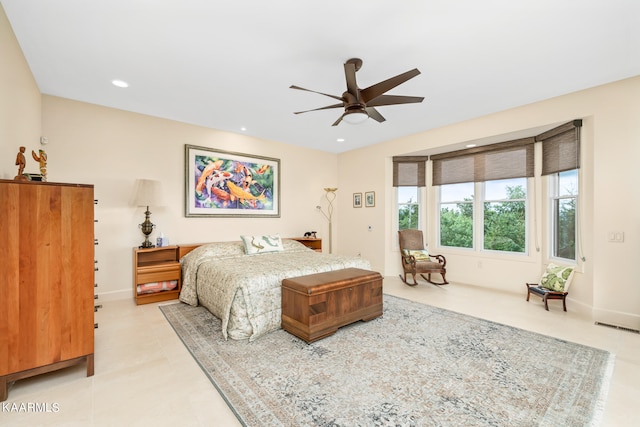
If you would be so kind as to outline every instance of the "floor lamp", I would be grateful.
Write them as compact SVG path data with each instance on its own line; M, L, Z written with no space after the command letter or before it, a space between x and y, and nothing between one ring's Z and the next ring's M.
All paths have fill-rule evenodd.
M332 221L333 207L333 203L336 197L335 192L339 189L335 188L324 188L325 192L325 196L328 202L327 213L325 213L319 205L315 207L327 218L329 225L329 253L332 253Z

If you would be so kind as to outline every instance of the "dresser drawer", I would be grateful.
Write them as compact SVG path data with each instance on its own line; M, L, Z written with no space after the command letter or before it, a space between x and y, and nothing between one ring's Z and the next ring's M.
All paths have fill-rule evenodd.
M137 284L174 280L179 280L181 272L180 263L170 263L172 264L167 264L152 266L139 267L137 270Z

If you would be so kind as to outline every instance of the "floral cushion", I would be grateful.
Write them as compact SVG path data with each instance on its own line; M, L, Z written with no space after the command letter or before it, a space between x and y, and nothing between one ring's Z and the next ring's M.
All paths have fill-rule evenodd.
M284 249L282 241L279 235L255 235L253 236L241 236L245 249L245 253L248 255L270 252L276 252L283 251Z
M560 266L550 263L547 267L540 281L540 286L553 291L562 292L567 292L574 273L574 267Z
M416 262L427 261L425 262L431 261L428 251L425 249L421 250L417 250L405 249L403 251L405 256L414 256L416 260Z

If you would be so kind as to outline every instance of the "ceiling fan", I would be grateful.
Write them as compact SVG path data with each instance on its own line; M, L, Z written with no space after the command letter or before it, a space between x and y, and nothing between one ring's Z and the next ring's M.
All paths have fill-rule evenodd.
M362 60L358 58L351 58L344 65L347 89L341 97L307 89L293 85L289 88L316 93L330 97L340 101L340 103L310 110L296 112L293 114L299 114L307 112L344 107L344 112L331 126L336 126L343 120L352 124L364 122L367 118L371 118L381 123L386 120L374 107L413 103L421 103L425 97L400 96L396 95L385 95L386 92L420 74L420 71L416 68L363 89L358 88L356 81L356 72L362 67Z

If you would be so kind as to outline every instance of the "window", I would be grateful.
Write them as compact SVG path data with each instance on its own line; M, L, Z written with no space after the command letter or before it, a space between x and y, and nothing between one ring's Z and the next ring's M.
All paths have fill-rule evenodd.
M467 248L474 248L474 230L478 230L481 234L475 237L481 241L480 247L487 250L522 253L526 252L526 210L527 178L513 178L515 179L498 180L475 183L469 183L442 185L440 189L440 246Z
M440 245L452 247L469 248L473 248L474 198L474 183L462 183L458 184L441 185L440 190Z
M534 177L534 137L530 137L440 154L431 156L433 163L433 185L440 186L440 245L443 246L512 252L526 252L526 189L527 177Z
M526 192L527 187L526 177L506 180L484 182L484 225L483 246L485 250L490 250L525 253L526 249Z
M420 212L419 187L397 187L398 226L398 230L409 229L419 229Z
M580 137L582 124L582 120L575 120L536 136L536 140L542 142L542 175L549 175L550 219L550 256L575 261L577 257L576 247L578 211L577 213L579 189L580 147Z
M550 183L550 205L551 209L552 235L550 240L551 244L551 256L576 261L577 210L577 200L579 192L578 179L578 170L574 169L549 175Z
M421 188L425 186L425 164L428 159L428 156L393 156L393 185L396 189L397 198L396 202L398 218L398 230L413 228L420 229L420 196Z

